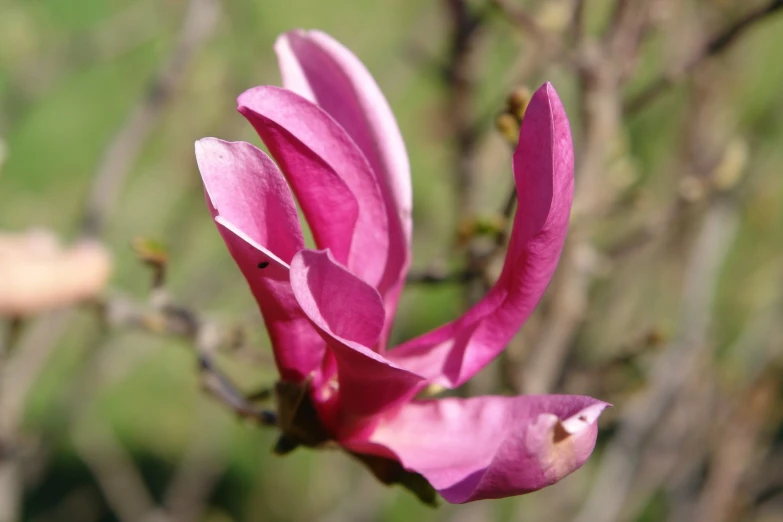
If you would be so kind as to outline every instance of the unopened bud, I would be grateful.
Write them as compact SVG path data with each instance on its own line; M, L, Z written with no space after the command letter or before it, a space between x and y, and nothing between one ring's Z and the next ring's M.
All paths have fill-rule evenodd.
M487 236L494 235L504 230L506 222L505 218L501 215L492 215L478 216L475 220L474 228L476 236Z
M94 298L102 291L111 273L112 265L110 254L102 245L91 241L84 241L67 248L61 246L56 236L48 231L34 231L20 234L0 233L0 316L18 317L31 315L55 308Z
M518 120L521 122L524 116L524 114L532 96L531 90L526 87L520 87L511 92L507 99L508 112Z
M164 284L166 268L168 261L168 254L164 244L151 239L138 237L132 243L132 247L138 258L153 270L153 289L160 289Z
M134 252L142 262L153 265L161 265L167 263L168 259L168 254L165 245L158 241L152 239L141 237L137 237L132 242L131 246Z
M716 189L726 191L734 187L740 180L747 164L749 155L748 146L746 142L740 138L735 138L729 143L719 164L713 174L712 180Z
M496 119L495 124L497 129L506 140L514 146L518 143L520 128L519 123L515 117L508 113L502 113Z
M470 240L475 236L476 230L476 225L474 217L462 217L458 223L456 236L457 245L461 247L467 245Z

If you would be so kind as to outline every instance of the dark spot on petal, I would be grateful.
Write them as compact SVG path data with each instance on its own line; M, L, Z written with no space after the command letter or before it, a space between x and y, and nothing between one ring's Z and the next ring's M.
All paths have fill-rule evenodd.
M554 427L553 434L553 443L559 443L569 438L570 434L564 427L561 422L557 422Z
M259 262L257 266L259 269L263 269L267 267L270 263L267 261L261 261L263 262Z

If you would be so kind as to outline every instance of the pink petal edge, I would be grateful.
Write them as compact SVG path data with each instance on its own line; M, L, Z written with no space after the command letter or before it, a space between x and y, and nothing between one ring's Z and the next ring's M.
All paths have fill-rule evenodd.
M196 157L204 185L207 201L224 242L246 279L263 315L272 343L277 365L284 380L300 382L319 367L325 350L324 343L301 311L292 293L288 279L288 263L304 244L293 198L284 179L274 163L260 150L245 142L228 142L212 138L205 138L196 142Z
M344 431L350 431L367 418L409 401L424 385L421 377L398 367L370 349L376 342L384 323L384 311L381 299L377 291L335 261L328 251L303 250L296 255L291 264L291 287L300 306L327 343L336 360L339 398L342 418L336 424ZM334 390L327 386L316 392L331 394ZM330 397L316 396L316 401L326 401Z
M372 434L350 437L339 442L353 451L384 456L399 460L406 469L422 474L449 503L459 503L524 494L551 485L582 466L593 450L597 434L597 418L609 404L584 396L533 395L513 397L490 396L465 399L451 398L409 403L397 412L392 412L384 416Z
M410 242L412 227L411 217L412 197L409 162L404 142L395 118L388 102L367 68L351 51L329 35L320 31L293 30L280 36L275 45L284 86L317 104L341 124L361 149L381 181L385 196L403 224L404 237Z
M569 124L563 107L553 87L548 83L537 90L531 100L523 121L519 143L513 161L519 203L502 272L497 282L484 298L459 319L422 336L409 341L388 353L388 357L400 365L446 387L455 387L465 382L501 352L534 310L552 277L565 241L573 195L573 151Z
M288 90L269 86L260 86L247 91L238 97L238 109L254 127L288 180L304 212L319 248L329 248L339 262L343 263L353 272L373 286L377 286L382 279L389 252L387 218L379 186L365 157L345 131L324 111L304 98Z
M402 136L389 104L371 74L353 53L329 35L319 31L294 30L280 36L275 45L284 86L317 104L328 113L345 129L367 158L379 183L384 198L389 228L389 255L382 280L377 287L384 300L387 319L381 341L382 351L391 328L399 297L410 263L410 250L412 227L412 198L409 162Z

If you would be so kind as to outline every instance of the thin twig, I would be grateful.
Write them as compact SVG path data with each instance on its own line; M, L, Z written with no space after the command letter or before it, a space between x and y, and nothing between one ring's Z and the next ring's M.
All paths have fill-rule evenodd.
M477 38L481 25L481 20L470 8L465 0L446 0L451 24L451 36L449 56L445 72L448 101L447 117L454 136L454 143L457 195L460 212L469 215L475 211L474 204L475 159L477 138L473 131L473 103L476 79L475 47Z
M93 178L93 183L85 207L81 225L83 234L90 236L100 236L105 226L109 211L115 207L117 199L126 179L149 135L159 120L165 107L180 88L190 62L212 33L217 24L220 12L220 0L191 0L174 50L158 73L150 82L143 97L129 115L125 123L114 136L106 149Z
M491 4L512 24L520 29L528 35L534 41L539 43L543 52L547 53L548 56L557 60L574 63L575 59L570 50L563 46L562 42L559 36L545 29L526 11L513 5L507 0L491 0Z
M152 81L144 98L133 112L126 123L109 144L94 177L91 193L86 203L82 223L82 232L86 235L100 235L125 179L146 138L156 123L161 110L181 84L184 72L194 53L212 31L219 12L217 0L192 0L176 47L168 62ZM19 519L19 504L22 486L17 455L17 442L21 413L30 389L56 346L56 342L65 331L73 314L71 310L43 317L32 324L20 341L18 353L13 360L6 361L0 369L0 412L0 445L3 449L0 459L0 522L13 522Z
M199 358L199 366L202 376L203 388L230 408L241 417L253 420L264 426L277 427L277 415L273 412L255 407L240 390L221 372L207 355L202 354Z
M458 219L462 220L476 214L476 162L479 142L474 123L475 113L474 103L480 64L477 60L477 48L484 19L484 12L474 12L466 0L445 0L450 22L450 47L445 78L446 82L448 110L447 115L448 121L453 137L453 154ZM479 299L484 290L475 278L467 278L465 282L465 301L468 306ZM470 244L466 252L466 272L475 272L478 255Z
M668 409L673 399L686 381L707 345L707 335L720 269L732 242L737 226L738 217L734 202L726 200L716 200L707 212L700 232L690 253L684 278L683 311L678 337L658 358L651 371L648 388L628 405L621 415L616 433L605 451L589 496L575 522L612 522L618 520L623 504L630 490L638 466L640 450L650 433Z
M725 28L719 31L711 38L707 42L700 53L693 57L676 73L667 72L654 80L638 94L634 96L624 104L623 111L625 115L635 114L646 107L673 86L681 79L690 73L706 60L723 52L739 39L745 32L756 24L783 8L783 0L772 0L768 4L750 12L744 17L730 24Z
M228 406L241 417L252 419L264 426L276 426L276 418L274 413L257 408L248 400L246 395L237 388L228 377L221 372L212 359L212 355L223 345L234 341L234 330L217 322L201 316L190 309L163 301L146 305L142 305L126 298L115 296L102 302L99 309L107 326L112 328L133 329L161 335L166 335L183 339L194 345L197 353L202 384L205 390Z
M22 483L19 441L22 416L27 399L34 384L53 353L58 340L72 318L72 311L62 311L39 318L30 325L20 339L12 357L6 360L0 368L0 437L0 522L16 522L20 517L20 504L22 492Z
M610 28L606 31L604 45L613 57L614 67L618 72L620 77L626 79L634 71L636 62L639 57L641 44L650 27L652 10L654 9L654 0L642 2L627 0L618 0L615 5Z
M131 457L109 429L97 423L89 423L75 433L74 442L78 454L91 470L112 510L122 522L169 522L169 518L157 505L147 488Z
M203 406L199 411L196 421L199 427L192 437L189 445L174 476L167 487L163 504L176 522L196 522L203 519L210 492L216 485L226 466L226 462L219 457L222 449L220 445L223 441L223 430L212 422Z
M671 407L653 429L640 451L637 477L625 503L626 507L621 518L629 520L636 520L649 501L650 496L663 489L670 490L670 497L681 497L680 492L690 490L693 477L701 471L716 424L716 416L720 403L717 376L708 354L703 353L695 365L695 369L688 377L671 403Z
M733 520L733 512L743 492L742 481L750 469L756 462L754 458L769 420L775 417L776 397L780 383L768 373L745 389L734 402L725 422L714 430L716 436L713 444L708 476L699 497L695 512L695 517L689 518L698 522L720 522Z
M551 299L549 317L535 342L536 350L530 357L517 380L526 393L550 393L558 379L568 355L569 346L584 318L588 294L594 273L589 254L593 251L590 222L597 214L597 209L603 208L612 195L606 188L603 178L611 147L617 138L620 122L618 97L619 85L619 74L610 58L600 58L585 65L581 71L582 121L584 142L576 163L577 190L575 197L573 213L580 218L571 220L579 225L571 228L568 241L560 262Z
M422 285L460 284L463 284L479 276L478 273L465 271L457 272L445 272L440 270L428 269L430 270L414 271L409 272L406 278L407 284Z

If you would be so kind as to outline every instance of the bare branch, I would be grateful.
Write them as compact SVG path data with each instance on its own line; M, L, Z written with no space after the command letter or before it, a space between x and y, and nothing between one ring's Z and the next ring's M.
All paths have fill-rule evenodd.
M275 413L255 407L247 398L215 365L208 356L201 354L199 360L203 388L233 410L239 416L253 420L264 426L277 427L277 417Z
M445 72L448 99L447 117L454 136L455 165L458 205L459 211L470 216L474 211L474 200L475 160L477 137L473 130L473 105L477 68L475 53L476 41L481 25L481 19L471 11L465 0L446 0L450 17L451 31L449 56Z
M0 438L0 522L13 522L19 519L19 505L22 493L21 473L18 444L23 411L31 389L54 351L56 343L72 318L70 310L50 314L38 319L30 325L20 339L12 357L4 361L0 369Z
M133 329L185 339L195 345L204 389L229 407L233 411L242 417L252 419L264 426L276 426L276 417L274 413L257 408L232 382L228 377L221 372L212 359L213 354L223 345L234 342L234 330L212 320L203 317L188 308L171 304L162 298L150 305L141 305L123 297L118 296L104 301L100 306L100 311L107 326L114 328Z
M224 430L213 422L205 408L199 408L199 429L194 434L174 476L167 487L164 504L176 522L196 522L203 519L210 492L216 485L227 464L221 457Z
M458 272L446 272L442 270L434 269L409 272L406 279L407 284L426 285L453 284L463 284L479 276L480 274L466 271Z
M157 75L152 79L144 95L130 114L124 125L116 133L106 149L95 174L82 219L82 230L85 235L98 236L102 234L109 211L113 208L126 179L150 133L154 129L166 106L180 88L190 62L212 33L217 24L220 12L220 0L190 0L183 25L172 53Z
M698 522L721 522L734 519L732 515L738 501L742 494L742 481L750 469L756 462L754 458L769 419L775 417L776 403L775 397L780 383L768 373L741 393L732 406L724 423L715 429L716 436L712 446L711 464L706 482L699 497L694 520Z
M77 431L74 437L75 447L79 455L93 473L108 503L121 522L168 522L169 518L157 507L132 459L109 429L96 423L90 423Z
M538 42L541 46L543 51L553 58L567 62L574 63L574 58L569 50L564 46L560 37L541 27L534 17L524 10L514 6L507 0L491 0L491 2L504 16L507 20L530 36L532 40Z
M707 334L719 273L736 231L738 218L734 204L728 201L716 200L705 217L700 233L690 253L684 278L682 318L677 339L657 359L650 374L648 388L631 402L621 414L616 434L605 451L589 497L575 521L580 522L612 522L618 520L622 506L630 490L638 466L640 450L646 439L668 409L673 399L686 381L707 345Z
M743 34L757 23L767 18L783 8L783 0L773 0L766 5L749 13L744 17L732 23L725 28L719 31L707 41L700 53L693 57L675 74L668 72L654 80L638 94L634 96L625 103L623 109L624 114L628 115L636 113L643 109L683 78L692 72L700 65L708 59L721 53L727 49L740 38Z

